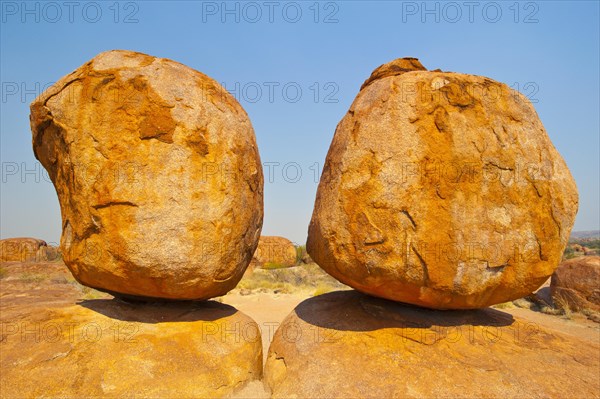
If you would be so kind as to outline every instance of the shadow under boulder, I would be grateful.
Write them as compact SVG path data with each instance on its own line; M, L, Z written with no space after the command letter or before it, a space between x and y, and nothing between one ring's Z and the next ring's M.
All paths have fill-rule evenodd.
M429 310L372 297L353 291L339 291L305 300L286 318L274 336L266 362L264 382L274 397L356 397L371 398L394 397L410 398L449 397L572 397L596 397L600 387L597 376L600 370L597 345L592 348L574 338L546 330L532 323L493 309L450 311Z

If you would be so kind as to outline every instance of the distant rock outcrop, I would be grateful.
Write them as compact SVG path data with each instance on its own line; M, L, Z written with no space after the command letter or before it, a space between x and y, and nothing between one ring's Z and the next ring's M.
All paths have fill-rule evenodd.
M559 307L568 308L575 311L587 309L600 311L600 257L596 256L586 256L568 260L560 264L554 273L551 280L551 292L554 304Z
M31 123L34 153L47 170L56 189L61 207L63 229L61 243L64 261L78 280L85 285L120 295L139 297L200 300L223 295L234 287L242 276L257 246L263 219L263 174L253 128L245 111L232 95L211 78L177 62L130 51L109 51L99 55L59 81L39 96L31 105Z
M274 398L544 398L596 398L600 389L598 374L600 363L598 343L584 341L569 335L564 335L494 309L451 311L430 310L371 297L354 291L343 291L318 296L304 301L284 320L275 334L268 353L264 379Z
M286 238L277 236L261 236L259 242L258 246L252 260L254 267L287 267L294 266L296 263L297 255L296 248L292 242Z
M376 69L363 86L347 113L338 125L324 165L308 235L307 250L314 261L335 278L360 291L380 297L436 309L479 308L516 299L529 294L547 280L561 260L578 207L578 195L575 183L564 161L551 142L534 108L527 98L506 85L485 77L451 72L427 71L414 57L393 61Z
M33 238L10 238L6 239L0 240L0 261L36 262L56 260L59 255L57 249L54 247L48 246L46 242L42 240Z

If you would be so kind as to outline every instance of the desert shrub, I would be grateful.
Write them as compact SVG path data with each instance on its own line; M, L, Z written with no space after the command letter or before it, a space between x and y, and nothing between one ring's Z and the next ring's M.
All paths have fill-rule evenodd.
M305 245L300 245L296 247L296 264L300 264L302 261L303 257L307 254Z
M563 254L563 259L571 259L576 257L576 254L573 248L569 246L568 245Z
M587 242L586 245L588 248L595 249L600 249L600 239L595 239L597 240L592 240Z

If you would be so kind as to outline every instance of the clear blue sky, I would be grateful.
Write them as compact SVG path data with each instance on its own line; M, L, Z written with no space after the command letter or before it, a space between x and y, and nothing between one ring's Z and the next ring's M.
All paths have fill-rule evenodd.
M2 175L0 236L32 236L58 243L61 229L58 201L51 183L47 182L32 153L28 105L42 89L104 50L129 49L176 60L205 73L231 89L247 111L254 126L263 163L274 165L271 181L266 167L264 235L282 235L304 244L316 192L315 165L321 167L338 121L342 118L362 84L374 68L393 59L406 56L418 57L426 67L487 76L518 88L532 98L549 135L573 173L580 191L580 209L574 230L599 229L599 127L599 2L591 1L487 2L426 2L377 1L305 2L227 2L226 10L222 2L187 1L183 2L149 1L116 2L40 2L2 1L1 42L1 147ZM287 177L281 173L287 164Z

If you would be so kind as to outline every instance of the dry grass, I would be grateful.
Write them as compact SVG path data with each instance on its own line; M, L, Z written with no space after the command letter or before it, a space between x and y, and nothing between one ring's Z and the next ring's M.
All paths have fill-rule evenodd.
M107 294L102 292L86 286L80 285L79 285L78 289L79 288L83 295L83 299L87 300L100 299L105 298L109 295Z
M266 263L262 265L262 269L271 270L280 269L288 267L288 266L274 262L266 262Z
M267 269L256 268L252 273L246 273L236 288L242 292L247 293L256 292L293 293L302 291L307 292L313 295L318 295L335 290L344 289L348 287L340 283L322 270L318 265L313 263L305 265L303 264L294 267Z
M511 309L515 308L515 304L514 306L513 302L503 302L505 303L501 303L494 305L493 305L490 307L497 309Z
M563 310L559 309L549 306L541 306L539 310L540 312L545 314L559 316L563 314L564 313Z
M47 279L47 276L46 276L42 274L30 272L26 272L19 275L18 279L23 282L28 283L34 283L36 284L41 282Z
M539 300L533 302L532 297L521 298L511 302L516 307L527 309L549 315L558 316L564 319L569 320L579 317L584 316L595 322L600 323L600 313L594 311L589 309L583 309L573 308L569 301L561 295L555 295L553 299L553 303L552 305ZM510 302L504 304L494 305L493 308L504 309L510 309Z
M520 298L513 301L512 302L513 305L520 308L528 309L532 310L535 306L535 304L527 299L525 298Z
M313 293L312 294L313 297L316 296L325 294L333 291L337 289L328 284L320 283L315 289Z
M573 315L573 310L569 304L568 300L561 295L559 293L558 295L554 295L553 300L554 300L555 308L560 312L559 315L561 315L565 318L568 319L572 319Z

